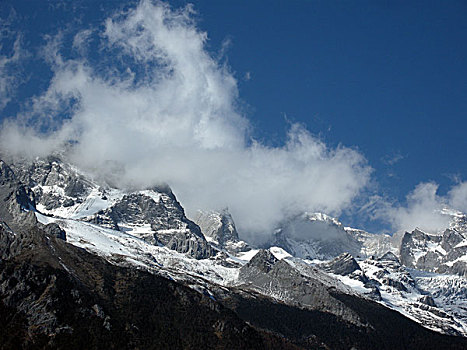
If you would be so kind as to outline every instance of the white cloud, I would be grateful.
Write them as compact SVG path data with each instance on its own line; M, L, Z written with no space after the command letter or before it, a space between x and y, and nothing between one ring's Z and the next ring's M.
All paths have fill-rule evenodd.
M451 207L458 210L463 211L461 212L467 213L467 182L459 182L458 184L452 187L448 194L448 200Z
M22 58L26 56L26 52L22 49L21 42L21 36L17 35L13 45L11 53L7 54L1 54L3 48L0 43L0 111L9 103L21 81L18 71L18 64Z
M161 2L142 1L136 8L108 19L101 37L105 64L106 55L118 55L119 65L94 68L86 58L67 60L60 55L60 39L51 40L46 52L55 74L47 91L32 101L30 114L5 122L1 130L0 147L13 153L43 155L53 151L70 141L75 141L69 158L79 165L111 177L123 186L142 187L167 181L190 214L199 209L219 209L228 206L244 236L256 240L264 239L282 219L298 212L322 211L336 215L346 208L368 183L371 171L364 157L357 151L346 147L330 148L300 125L292 124L283 147L269 147L251 139L249 121L237 111L238 95L237 82L230 70L206 51L207 34L198 29L192 19L192 7L174 11ZM109 163L124 168L123 174L115 177Z
M396 152L396 153L389 154L383 157L381 160L383 163L389 166L392 166L398 163L402 160L406 158L406 157L401 154L400 152Z
M449 225L452 218L443 211L443 209L452 209L467 212L467 182L461 182L451 188L447 195L443 196L437 194L439 185L433 182L419 183L412 192L407 195L407 203L405 206L397 205L391 205L381 200L382 206L375 210L376 214L375 217L380 218L391 223L394 230L400 232L407 231L411 231L417 228L430 233L438 233L445 230Z
M91 29L87 29L80 31L74 36L72 46L76 51L83 55L86 54L89 48L89 43L93 34L93 30Z

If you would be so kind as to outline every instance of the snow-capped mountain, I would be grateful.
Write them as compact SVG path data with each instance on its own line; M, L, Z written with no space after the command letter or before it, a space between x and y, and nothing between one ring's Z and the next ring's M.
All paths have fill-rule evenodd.
M57 158L53 158L48 161L39 160L29 165L19 164L14 169L20 179L27 183L36 195L36 207L39 213L63 219L72 219L92 223L98 226L122 232L127 232L153 244L161 244L182 253L186 253L196 258L205 258L215 254L213 248L208 244L199 227L186 217L183 209L176 199L168 186L161 186L142 191L124 191L110 187L104 183L100 185L71 166L63 163Z
M251 250L247 243L239 239L238 233L232 217L226 208L220 212L211 211L209 212L198 211L194 221L200 228L207 240L214 246L220 249L226 250L228 252L233 254Z
M284 334L298 344L297 336L265 320L271 319L272 303L285 306L284 312L293 312L294 318L299 309L330 322L336 322L357 337L368 332L383 335L378 322L370 313L384 313L396 310L399 324L406 324L404 316L431 330L446 334L467 337L466 279L459 267L465 266L465 216L457 214L455 223L440 236L434 236L418 231L405 234L400 247L391 236L374 234L344 226L336 219L320 213L298 215L279 226L270 244L262 249L256 249L240 239L233 219L227 210L219 212L199 212L193 221L186 217L184 210L168 186L162 185L142 190L116 188L54 157L30 162L0 163L0 194L6 204L0 207L0 217L5 233L24 229L25 225L36 226L48 234L103 258L115 266L147 271L152 274L173 280L228 306L247 322L261 328ZM320 337L313 332L322 332L313 328L311 344L333 342L332 338ZM265 313L264 317L258 318L244 305L254 305ZM4 233L8 247L13 243L13 236ZM269 309L262 309L263 300L270 305ZM431 264L432 256L438 265Z
M383 234L376 235L361 230L345 227L336 219L321 213L304 213L286 221L276 230L274 239L271 245L281 247L292 255L299 258L311 260L315 259L322 260L329 260L343 253L349 253L356 257L379 256L389 251L395 252L396 249L390 236Z
M379 258L372 257L362 260L355 260L350 254L345 253L329 262L317 266L335 275L340 281L358 291L363 295L368 297L415 320L428 328L449 334L467 336L467 322L465 308L461 306L459 294L465 293L467 283L466 279L456 279L451 276L447 276L431 274L431 275L405 267L393 253L389 252ZM435 285L442 285L446 282L446 288L454 293L435 291ZM448 286L453 280L457 280L457 285L454 290Z
M406 232L403 237L400 250L401 262L406 266L429 272L448 273L457 274L461 276L467 277L467 215L453 211L445 213L452 217L450 227L440 234L429 234L417 229L411 232Z

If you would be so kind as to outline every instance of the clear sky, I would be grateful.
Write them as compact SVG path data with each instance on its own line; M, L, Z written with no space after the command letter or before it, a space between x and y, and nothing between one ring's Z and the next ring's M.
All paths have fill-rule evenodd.
M467 1L269 1L201 1L195 3L201 18L201 27L208 31L213 47L217 47L226 38L232 41L228 53L229 63L240 79L249 73L250 80L240 82L240 95L250 107L251 117L267 138L283 136L285 115L290 120L304 122L312 132L319 134L328 142L358 147L368 159L381 185L396 196L403 196L421 181L437 181L445 192L453 177L467 175Z
M439 185L437 201L447 201L448 192L467 178L467 1L209 1L170 1L174 9L193 3L196 28L207 33L206 50L222 65L227 65L231 75L236 81L239 96L235 99L236 110L249 121L252 137L268 147L281 147L286 141L287 131L293 123L302 123L310 133L321 140L331 149L342 146L356 150L365 157L373 171L366 187L369 197L376 195L397 207L408 206L404 198L420 184L429 182ZM117 11L130 8L139 2L78 0L66 1L3 0L0 5L2 39L0 67L3 78L0 86L1 118L11 117L26 109L32 98L46 91L54 74L50 63L39 52L58 32L62 33L62 42L71 41L78 30L102 27L104 20ZM88 38L92 49L87 58L91 62L102 60L99 43ZM356 223L377 230L383 224L355 219L355 215L345 218L350 223ZM64 44L60 54L68 59L77 56L70 44ZM103 36L95 31L90 35Z

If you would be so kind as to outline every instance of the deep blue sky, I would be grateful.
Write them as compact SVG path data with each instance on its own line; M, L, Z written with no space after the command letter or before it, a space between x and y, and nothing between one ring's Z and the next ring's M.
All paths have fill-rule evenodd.
M255 127L255 136L267 143L280 144L284 139L288 121L304 123L309 130L333 146L341 144L359 149L375 170L374 176L380 193L400 200L421 181L435 181L441 185L440 192L446 192L455 177L467 180L467 1L265 1L251 0L246 1L189 1L194 4L200 28L208 33L210 50L215 54L221 50L222 43L229 42L226 58L239 83L240 96L246 114ZM46 65L35 58L35 51L43 42L43 34L55 34L58 29L98 25L108 14L129 2L80 0L66 1L3 0L0 6L2 22L10 18L9 31L22 33L24 47L32 54L23 63L18 75L26 82L18 87L15 98L1 113L1 118L15 114L25 99L47 86L51 73ZM8 54L14 35L3 36L2 54ZM185 5L187 1L171 1L174 6Z
M274 1L215 2L202 1L195 4L201 15L201 26L207 30L215 48L226 36L233 42L228 54L230 64L240 78L247 72L251 72L251 80L240 83L241 97L252 107L251 116L261 131L279 138L283 136L285 114L290 120L304 122L311 131L321 135L328 143L359 147L374 168L382 189L397 196L403 196L419 182L432 180L441 184L443 192L455 174L465 178L467 171L467 3L459 1ZM391 167L386 162L398 156L404 157Z

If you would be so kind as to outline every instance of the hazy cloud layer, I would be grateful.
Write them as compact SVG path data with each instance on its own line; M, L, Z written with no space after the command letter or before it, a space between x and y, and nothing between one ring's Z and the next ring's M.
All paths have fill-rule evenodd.
M299 125L291 125L284 146L268 147L251 138L249 121L237 110L238 96L237 82L231 71L206 51L207 34L198 29L192 19L192 9L173 10L163 3L142 1L136 8L108 19L100 33L97 29L87 29L75 35L72 45L77 58L69 59L61 55L62 36L51 38L43 53L55 73L46 92L31 101L30 112L4 123L1 132L1 148L16 154L46 155L72 141L71 161L100 173L125 186L147 186L162 182L168 182L189 212L199 209L218 209L228 206L236 221L240 231L250 238L261 233L268 234L281 219L302 211L321 211L338 216L367 185L372 170L358 151L344 147L330 148ZM99 35L102 59L106 64L105 57L114 57L115 65L95 67L88 55L90 38L95 31Z

